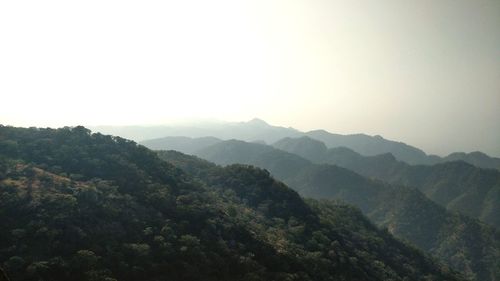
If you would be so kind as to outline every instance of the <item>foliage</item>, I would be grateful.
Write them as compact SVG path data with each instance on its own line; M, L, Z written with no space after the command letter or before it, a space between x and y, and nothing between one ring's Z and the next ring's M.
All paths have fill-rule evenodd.
M222 168L205 163L197 164L192 176L161 160L155 153L124 139L91 133L83 127L50 129L0 127L0 140L13 142L13 150L1 150L0 209L0 262L13 280L256 280L460 280L460 276L375 228L359 214L349 222L335 223L344 217L328 204L305 203L296 192L277 182L265 170L239 165Z
M199 152L199 156L220 164L242 163L255 165L269 170L272 174L306 197L321 199L338 199L358 207L377 225L386 228L397 237L410 242L421 249L444 261L453 268L463 272L473 280L496 280L500 278L500 234L493 228L473 219L448 211L431 200L418 190L399 185L393 185L366 178L344 168L327 164L314 164L297 155L267 146L235 141L228 141L217 144ZM384 166L385 161L395 158L390 155L380 155L364 167L368 169L384 171L390 173L393 169ZM297 145L290 144L286 147L303 154L314 150L310 148L319 142L302 138L297 140ZM355 153L347 149L340 149L347 160L350 153ZM464 179L457 171L451 171L457 180ZM435 173L436 178L443 178L444 173ZM418 166L423 171L432 168L425 166ZM418 179L419 175L414 173L414 178ZM344 163L357 163L346 160ZM432 178L423 178L430 182ZM324 157L331 156L325 152ZM308 143L302 148L303 142ZM476 189L479 195L481 189ZM451 164L440 164L446 166Z
M398 161L392 154L383 154L375 156L363 156L345 147L327 149L323 143L309 138L286 138L273 145L282 150L299 155L317 164L334 164L352 170L367 177L374 178L394 184L410 186L420 190L435 202L451 210L460 212L466 215L479 219L496 227L500 227L500 171L496 170L478 168L464 162L448 162L431 166L418 165L414 166ZM444 160L468 160L472 163L478 163L474 159L487 159L486 155L476 152L468 155L459 153L452 154Z

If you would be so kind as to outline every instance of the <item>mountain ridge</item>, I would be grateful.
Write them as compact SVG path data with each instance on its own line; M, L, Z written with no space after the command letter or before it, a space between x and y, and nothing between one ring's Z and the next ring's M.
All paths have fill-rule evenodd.
M222 168L202 162L191 168L199 173L197 179L181 169L159 158L157 154L129 140L93 133L82 127L55 129L25 129L0 126L0 221L0 263L12 280L97 280L101 281L138 280L321 280L463 280L462 276L377 228L352 207L325 202L306 202L294 191L271 177L267 171L245 165L233 165Z
M496 227L500 227L500 221L497 215L500 211L500 171L493 169L486 169L478 168L464 161L455 161L440 163L433 165L419 165L413 166L398 160L391 154L384 154L373 156L364 156L348 148L339 148L327 149L317 140L298 138L286 138L275 143L274 146L285 151L297 154L315 163L324 163L337 165L354 171L364 176L392 183L418 188L434 201L448 208L482 220ZM309 153L313 146L322 153ZM302 148L307 146L308 150Z
M497 265L491 259L500 261L498 234L495 229L476 220L450 212L429 199L419 191L402 186L394 186L365 178L354 172L337 166L314 164L300 156L259 144L248 143L241 141L224 141L196 153L197 156L221 165L228 165L236 163L254 165L269 170L272 175L284 182L304 196L319 199L340 199L361 209L366 215L380 226L390 228L396 236L415 243L418 247L435 255L450 263L456 269L463 268L471 278L479 280L496 280L491 278L498 278ZM480 248L479 252L490 253L486 256L477 252L476 247ZM463 256L455 256L460 252L468 253ZM478 244L468 244L468 241L477 241ZM453 234L455 238L451 241L447 238ZM420 215L425 211L429 211L429 215ZM496 245L492 250L489 245ZM488 238L481 240L483 236Z
M107 128L103 127L93 127L92 130L117 135L121 134L125 137L133 139L147 145L150 141L160 142L157 139L169 136L176 137L181 136L194 138L205 137L214 137L222 140L235 139L246 141L263 141L269 145L286 137L295 137L308 136L323 142L330 148L345 146L365 156L372 156L384 153L391 153L399 160L412 164L422 164L429 165L458 159L466 161L479 167L500 169L500 158L491 157L483 153L479 156L475 153L453 153L444 157L429 155L420 149L399 141L388 140L379 135L372 136L364 134L349 134L345 135L332 133L322 129L303 132L290 128L270 125L262 119L255 118L246 122L238 122L199 124L195 127L181 126L132 127L127 131L126 127ZM172 149L166 141L162 149Z

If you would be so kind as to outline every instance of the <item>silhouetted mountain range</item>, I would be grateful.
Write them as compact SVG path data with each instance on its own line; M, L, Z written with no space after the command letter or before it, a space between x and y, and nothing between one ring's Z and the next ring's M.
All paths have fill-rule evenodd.
M333 164L347 168L367 177L382 180L386 182L418 188L431 199L448 209L458 211L462 213L482 220L500 228L500 171L491 169L482 169L461 161L447 162L430 166L424 165L413 166L397 160L390 154L384 154L376 156L363 156L347 148L340 148L326 149L325 145L319 141L306 137L299 138L285 138L275 143L274 147L299 155L315 163L322 163Z
M500 170L500 158L491 157L484 153L478 151L469 153L458 152L452 153L441 160L444 161L456 161L460 160L481 168L487 168Z
M387 140L380 136L369 136L364 134L344 135L330 133L324 130L317 130L305 133L305 135L317 140L322 141L328 148L343 147L347 147L363 155L375 155L383 153L390 153L399 159L410 164L432 164L438 162L438 158L435 156L429 156L421 150L401 142Z
M90 127L93 131L117 135L137 141L141 141L170 136L182 136L196 138L209 136L225 140L230 139L239 139L249 141L263 141L267 143L272 143L282 138L292 136L298 136L302 133L292 128L288 128L270 125L260 119L256 118L246 122L228 122L222 123L208 122L204 122L192 125L158 126L104 126Z
M176 137L180 136L193 138L208 137L214 137L222 140L237 139L252 142L256 141L271 144L283 138L307 136L323 142L329 148L346 147L366 156L372 156L391 152L398 160L411 164L421 164L430 165L448 161L463 160L479 167L500 169L500 158L490 157L483 153L475 152L467 154L463 153L453 153L444 158L434 155L427 155L424 151L404 143L385 139L380 136L371 136L364 134L358 134L344 135L331 133L324 130L316 130L308 132L301 132L295 129L269 125L264 121L257 118L247 122L219 123L201 123L196 126L181 126L123 127L93 127L94 131L117 135L135 140L153 149L176 149L177 147L172 144L179 140L170 139L165 137ZM188 153L195 150L180 150Z

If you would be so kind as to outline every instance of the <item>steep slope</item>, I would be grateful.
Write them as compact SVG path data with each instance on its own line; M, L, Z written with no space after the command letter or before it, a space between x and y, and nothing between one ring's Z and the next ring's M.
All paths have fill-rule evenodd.
M292 190L271 178L267 171L240 165L218 168L203 161L191 169L198 172L195 179L157 157L153 152L124 139L91 133L83 127L56 129L23 129L0 126L0 221L0 262L12 280L318 280L460 280L459 276L384 232L376 229L362 216L351 209L324 204L308 205Z
M495 269L500 265L500 234L493 228L470 218L452 213L431 201L419 191L370 181L355 175L350 176L338 169L333 169L328 165L321 165L314 168L308 168L297 175L294 179L286 181L290 186L296 188L305 196L315 198L332 198L339 199L359 207L373 222L382 227L387 227L392 234L411 242L420 248L448 262L452 267L462 270L468 276L477 280L497 280L499 272Z
M362 216L360 212L348 206L338 202L309 200L308 203L319 216L321 221L328 224L344 233L348 228L350 233L345 235L354 235L354 241L365 240L364 236L369 235L374 232L382 233L384 237L387 232L378 230ZM222 173L227 169L242 168L238 165L230 165L223 169L197 157L185 155L181 153L173 151L160 151L159 156L169 162L173 163L177 166L186 171L194 171L191 175L209 184L218 184L217 178L217 174ZM329 244L329 239L316 233L316 240L311 243L321 248ZM367 251L371 243L368 243L361 247L365 250L354 250L369 256L371 255ZM302 232L303 228L297 225L294 220L295 229ZM330 252L329 255L339 258L339 254ZM249 184L255 184L258 180L249 180ZM338 245L336 241L331 245ZM270 209L266 204L265 209ZM298 214L304 213L301 210ZM295 210L296 206L291 208ZM340 256L345 256L341 253ZM359 223L352 223L354 221ZM254 192L252 188L251 192ZM340 260L344 259L340 257Z
M199 157L224 165L239 163L255 165L267 169L275 176L305 196L315 198L339 199L358 207L371 219L378 225L388 227L390 231L398 237L408 240L424 250L447 262L453 267L463 271L471 278L478 280L498 280L500 272L496 269L500 266L500 247L498 233L492 228L472 219L449 212L432 201L417 190L406 188L402 186L393 186L379 182L372 181L346 169L330 165L323 165L313 164L297 155L292 154L263 145L251 144L239 141L229 141L216 144L197 153Z
M366 157L346 148L337 148L325 150L323 144L311 139L307 140L303 138L287 138L277 142L274 146L291 153L295 153L315 163L322 163L333 164L350 169L362 175L396 184L414 187L419 189L434 201L451 210L455 210L472 217L478 218L496 227L500 227L500 171L487 169L480 169L464 162L450 162L428 166L421 165L413 166L396 160L394 156L388 154ZM321 153L310 153L315 150L321 150Z

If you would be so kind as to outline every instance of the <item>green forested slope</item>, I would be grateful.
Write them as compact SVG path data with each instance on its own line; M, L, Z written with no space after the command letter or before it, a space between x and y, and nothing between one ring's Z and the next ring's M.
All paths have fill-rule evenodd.
M0 263L12 280L300 280L460 280L459 276L412 248L396 240L388 233L377 229L352 208L328 203L305 203L295 191L276 181L264 170L240 165L218 168L205 162L186 169L190 175L161 160L155 153L124 139L91 133L83 127L56 129L25 129L0 126L0 259Z
M431 199L450 210L458 211L469 216L480 219L496 227L500 227L500 171L492 169L482 169L461 161L443 163L430 166L422 165L413 166L396 160L390 153L371 157L363 156L347 148L325 149L324 143L308 138L287 138L277 142L274 146L282 150L299 155L315 163L322 163L333 164L347 168L367 177L379 179L390 183L418 188Z
M207 148L197 153L200 157L224 165L235 163L251 164L267 169L274 175L304 196L316 198L340 199L359 208L374 222L380 226L385 227L396 236L409 241L424 250L445 261L455 268L478 280L497 280L500 275L500 237L496 230L476 220L450 212L429 199L418 190L396 185L392 185L370 180L344 168L326 164L314 164L296 155L267 146L236 141L227 141Z

